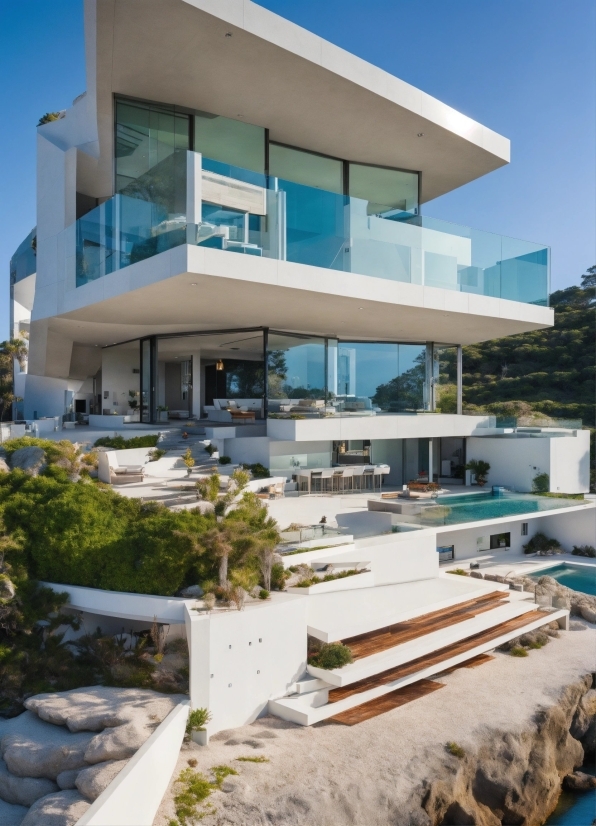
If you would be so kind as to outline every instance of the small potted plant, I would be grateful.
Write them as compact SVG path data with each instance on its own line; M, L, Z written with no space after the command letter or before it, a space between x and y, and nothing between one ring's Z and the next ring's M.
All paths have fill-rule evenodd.
M211 713L205 708L200 708L190 711L186 727L186 733L196 744L206 746L208 743L208 733L205 727L208 722L212 719Z
M479 487L483 487L487 481L488 473L490 469L490 465L487 461L472 459L465 465L465 469L471 471L471 472L475 478L476 483Z
M169 419L168 414L168 406L158 406L157 409L158 417L158 421L164 422L168 422Z

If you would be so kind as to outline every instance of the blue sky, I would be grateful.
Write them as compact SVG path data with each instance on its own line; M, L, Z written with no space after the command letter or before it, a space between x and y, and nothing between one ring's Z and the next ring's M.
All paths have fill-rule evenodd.
M592 0L325 0L260 0L260 4L396 75L511 139L512 164L425 206L426 214L487 230L548 244L552 247L552 287L558 289L579 282L580 275L596 261L596 127L596 3ZM0 0L0 111L4 112L4 128L0 134L0 284L0 339L8 333L8 268L10 256L35 223L35 124L44 112L68 107L85 88L82 30L82 0Z

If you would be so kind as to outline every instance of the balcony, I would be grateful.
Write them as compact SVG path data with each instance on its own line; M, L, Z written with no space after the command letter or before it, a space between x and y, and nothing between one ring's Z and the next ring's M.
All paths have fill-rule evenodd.
M199 245L233 253L277 259L349 273L545 306L549 305L549 247L481 231L387 207L364 200L261 175L204 158L199 153L177 150L119 193L75 222L77 288L108 274L182 244Z

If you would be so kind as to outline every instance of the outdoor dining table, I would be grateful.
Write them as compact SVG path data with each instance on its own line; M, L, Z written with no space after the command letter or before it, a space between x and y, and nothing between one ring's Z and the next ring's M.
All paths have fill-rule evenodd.
M390 469L385 463L376 465L344 465L340 467L322 468L297 468L293 475L298 484L299 491L312 493L313 489L317 492L337 493L354 492L370 489L374 491L378 485L379 493L381 489L383 476L389 473Z

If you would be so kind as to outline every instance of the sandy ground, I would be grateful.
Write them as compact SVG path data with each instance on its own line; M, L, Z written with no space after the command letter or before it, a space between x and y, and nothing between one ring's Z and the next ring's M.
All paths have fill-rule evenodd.
M217 734L206 748L192 744L183 746L174 776L188 766L188 759L197 759L196 770L208 775L212 766L227 765L238 770L238 777L228 778L223 791L216 791L208 799L215 809L199 822L208 826L218 824L300 826L369 826L393 823L401 802L431 773L433 762L445 756L445 744L453 740L470 752L500 731L520 731L529 725L538 708L553 706L564 687L596 668L596 626L574 620L570 631L564 632L541 650L530 650L528 658L515 658L496 651L495 660L474 669L462 669L437 679L447 687L412 703L350 728L327 722L307 729L272 717L259 718L253 725ZM174 813L172 783L154 822L154 826L166 826ZM239 756L265 756L270 762L258 764L236 761ZM325 798L332 804L322 807L327 814L321 815L320 801ZM352 800L359 799L359 806L353 807Z

